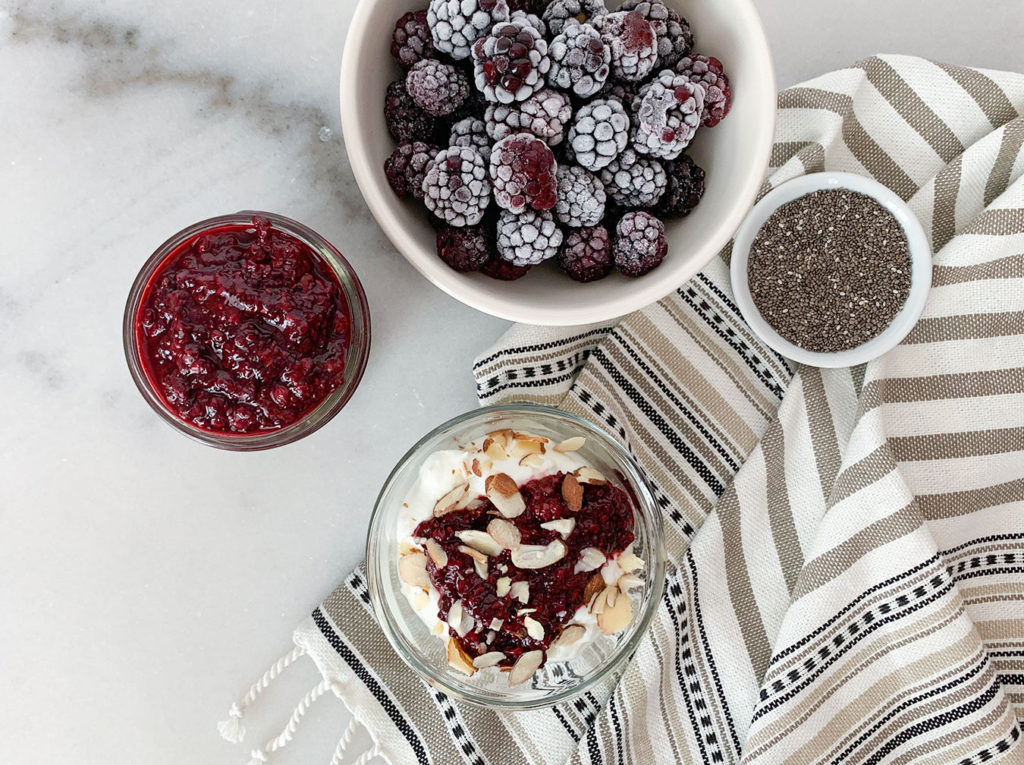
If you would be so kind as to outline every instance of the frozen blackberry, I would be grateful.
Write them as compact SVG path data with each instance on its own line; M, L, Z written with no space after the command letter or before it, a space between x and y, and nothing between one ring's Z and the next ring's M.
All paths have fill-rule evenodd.
M638 88L638 83L630 83L609 80L597 95L598 99L609 99L618 101L624 107L628 113L632 108L632 104Z
M539 31L526 21L520 19L496 24L488 35L477 41L473 46L474 74L476 86L489 101L508 104L517 101L524 101L543 86L543 79L550 66L547 43Z
M484 121L475 117L467 117L452 124L450 132L449 146L469 146L477 149L486 155L489 154L490 147L492 142L489 136Z
M548 81L551 86L569 91L581 98L590 98L600 91L607 79L610 71L611 52L595 28L587 23L566 25L562 32L553 39L549 47L551 67L548 73Z
M473 147L450 147L439 152L428 168L423 184L424 203L433 214L453 226L462 227L475 225L481 221L490 199L491 185L487 178L487 166L483 156Z
M509 136L496 143L490 153L490 177L493 184L495 202L502 208L513 213L519 213L529 209L538 210L549 210L555 205L557 189L557 164L551 150L543 141L528 133L518 133Z
M552 146L559 144L564 140L568 124L573 114L569 95L550 89L544 89L536 92L529 98L521 103L507 104L490 104L485 112L487 134L494 140L500 140L514 133L529 132Z
M728 78L720 61L713 57L696 54L680 59L675 70L694 84L700 84L704 91L704 108L702 124L707 127L714 127L725 117L731 106L731 91Z
M543 37L547 38L547 26L540 16L525 9L521 9L513 8L509 20L512 21L523 21L536 29Z
M631 82L643 80L653 69L658 58L657 47L657 37L650 22L637 11L620 11L597 18L592 22L611 52L611 66L612 76L618 79Z
M473 45L477 40L487 34L494 24L508 20L510 12L507 0L431 0L427 12L427 17L435 48L456 60L469 59Z
M543 12L543 19L547 25L549 34L555 36L560 35L568 24L589 22L598 17L608 14L608 10L604 4L603 0L553 0Z
M689 53L693 45L693 35L688 23L673 10L657 0L627 0L620 7L620 11L635 10L651 23L657 38L658 67L672 67L684 56Z
M590 171L597 171L607 166L627 146L630 123L626 110L620 102L610 99L596 99L584 105L577 111L569 132L567 152L576 163Z
M504 281L511 281L516 280L522 277L530 270L531 266L517 266L499 257L495 256L488 261L480 268L480 272L492 278Z
M411 196L418 199L423 199L423 182L429 165L439 151L438 147L422 142L401 143L385 162L385 173L391 187L399 197Z
M405 13L397 22L392 36L391 49L391 54L403 67L407 68L424 59L428 59L434 57L434 49L433 40L427 20L427 14L425 10Z
M387 88L384 109L385 119L389 131L396 142L424 141L429 142L433 141L438 131L438 124L436 119L422 110L415 102L406 89L404 81L400 80L391 83Z
M629 209L647 208L655 205L667 188L667 177L664 167L657 161L641 157L633 148L626 148L622 153L600 172L600 178L610 199L621 207Z
M574 230L567 236L564 244L558 255L558 267L577 282L589 282L603 278L611 271L613 264L611 236L604 226L593 226Z
M602 183L594 174L580 167L572 165L564 165L559 168L557 175L557 199L553 212L558 221L569 227L577 227L594 226L601 222L605 212L606 194Z
M464 103L470 92L470 86L467 76L452 65L428 58L413 65L406 76L406 88L417 105L429 114L438 117L450 114Z
M705 187L705 172L688 155L683 154L676 160L664 164L667 177L667 189L653 208L656 213L665 217L685 217L696 207L703 195Z
M647 212L635 211L624 215L618 223L612 249L615 265L624 275L636 277L646 274L661 264L667 254L667 243L664 224L657 218Z
M563 241L563 234L556 224L551 213L547 210L539 211L528 210L519 215L505 210L498 218L496 245L499 257L515 266L532 266L555 256Z
M454 270L462 272L478 271L494 254L490 239L483 228L479 226L468 226L463 228L451 227L441 228L437 233L436 242L438 256Z
M675 159L691 141L700 124L704 105L704 92L698 84L691 83L686 77L664 69L656 78L642 87L634 99L632 119L632 145L638 152L662 159Z

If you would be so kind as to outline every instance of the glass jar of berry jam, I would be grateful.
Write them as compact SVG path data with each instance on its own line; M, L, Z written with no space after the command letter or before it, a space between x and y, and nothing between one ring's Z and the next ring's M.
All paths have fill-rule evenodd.
M317 430L339 412L353 394L365 368L370 342L370 318L365 294L355 272L339 251L314 231L291 219L265 212L246 211L200 221L169 238L144 264L131 289L123 317L124 346L129 369L141 394L157 413L178 430L208 445L237 451L260 450L293 442Z

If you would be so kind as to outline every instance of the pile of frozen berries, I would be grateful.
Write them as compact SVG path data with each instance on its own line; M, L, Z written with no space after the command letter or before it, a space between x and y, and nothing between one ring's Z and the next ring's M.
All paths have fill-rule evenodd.
M422 202L436 227L438 256L458 272L478 271L497 279L514 280L548 259L578 282L595 281L616 269L628 276L642 276L661 264L667 253L664 219L689 215L704 193L705 172L685 153L699 128L712 128L730 111L731 91L720 60L693 52L694 38L688 22L659 0L626 0L617 11L610 11L601 0L430 0L429 8L404 14L396 23L390 51L406 75L387 87L384 110L388 128L398 145L383 167L395 194Z

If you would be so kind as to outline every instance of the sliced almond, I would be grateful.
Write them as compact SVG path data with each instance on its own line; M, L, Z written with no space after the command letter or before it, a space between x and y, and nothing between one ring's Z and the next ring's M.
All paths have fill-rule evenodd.
M463 608L461 600L456 600L450 607L447 616L447 624L461 637L465 634L461 630L463 619Z
M550 521L540 524L541 528L553 531L560 534L563 539L568 539L575 527L577 521L573 518L564 518Z
M404 556L405 555L418 551L418 547L412 543L404 539L400 544L400 554Z
M479 669L494 666L498 664L505 659L505 654L502 652L495 651L483 654L474 658L472 662L473 666Z
M511 579L508 577L500 577L496 583L496 592L499 597L504 597L510 591L511 583Z
M599 626L605 634L613 634L619 632L629 624L631 617L631 602L629 597L623 595L613 598L609 596L605 609L596 617Z
M505 459L507 455L503 446L491 438L485 440L482 450L487 456L493 460L500 460Z
M586 440L585 437L579 436L571 437L560 442L553 447L555 452L572 452L577 451L584 446Z
M543 662L544 656L544 652L540 650L536 650L522 654L513 666L509 674L508 681L510 686L514 686L522 683L530 679Z
M489 630L485 637L485 642L488 646L491 644L497 635L497 633L493 630Z
M458 548L459 552L463 553L473 559L474 561L486 563L488 560L488 556L478 550L475 549L466 545L460 545Z
M545 444L549 442L547 438L532 434L521 432L513 432L513 439L520 441L530 441L542 444Z
M619 592L618 587L612 586L607 588L606 587L605 596L606 603L608 607L613 607L618 599Z
M474 458L471 465L471 470L474 475L481 477L482 473L480 465L480 462L478 458Z
M553 564L562 559L567 554L567 548L562 540L554 540L545 545L522 545L511 551L512 563L520 569L539 569Z
M583 637L585 633L585 629L582 625L574 624L570 624L564 628L558 638L552 643L551 647L567 647L574 644Z
M501 473L487 477L485 484L487 496L502 515L507 518L518 517L525 509L525 502L514 480L506 474Z
M567 474L564 478L562 484L561 491L563 498L566 502L569 509L574 512L578 512L582 508L583 492L582 487L576 477L572 474Z
M536 612L539 609L533 608L524 608L517 611L517 616L524 616L528 614Z
M603 485L609 483L600 472L593 468L588 466L584 466L573 472L579 482L585 484Z
M438 500L435 505L433 511L434 517L441 517L457 509L457 505L465 496L469 491L469 484L465 483L454 488Z
M644 561L636 555L630 549L620 554L617 559L617 564L622 571L629 573L640 569L644 566Z
M418 610L422 610L429 604L430 600L428 593L420 588L413 591L413 605Z
M432 634L439 636L445 633L445 622L436 622L431 629Z
M489 532L471 529L457 532L457 537L466 545L486 555L497 555L501 553L504 548L495 539Z
M525 467L541 467L544 463L543 455L536 453L530 453L520 459L519 465Z
M595 615L600 615L604 610L607 605L607 590L610 588L605 588L595 596L589 608L590 612Z
M496 518L488 522L487 533L498 546L502 549L513 549L517 547L521 544L521 533L515 525L504 519Z
M456 503L454 510L462 510L471 507L474 509L484 502L478 497L474 496L471 492L467 491L462 496Z
M528 615L523 618L523 623L528 635L533 639L539 641L543 641L545 632L542 624L538 622Z
M535 441L530 441L516 440L510 452L510 456L515 458L531 454L542 454L545 445Z
M486 435L497 443L505 450L507 450L511 444L514 438L514 432L510 429L506 428L490 432Z
M471 677L476 671L468 654L462 648L457 641L449 638L447 646L447 659L449 666Z
M621 591L626 592L632 589L642 587L645 581L640 577L631 573L627 573L620 576L617 582L617 586Z
M602 593L606 585L601 574L593 574L588 581L584 593L584 601L590 605L592 600L597 594Z
M579 559L574 568L574 573L586 572L593 571L599 568L606 562L606 558L603 552L596 548L588 547L581 550Z
M438 568L444 568L448 563L448 555L438 542L433 539L427 539L425 544L427 552L431 559Z
M430 588L430 580L426 570L427 558L423 552L415 552L401 557L398 564L400 579L413 587L417 587L426 590Z
M500 630L503 624L503 620L496 618L492 618L491 623L490 621L489 627L491 631L495 631Z
M518 581L511 584L509 591L510 596L514 599L518 600L525 605L529 603L530 595L529 586L528 582L522 581Z
M488 578L489 572L488 563L474 560L473 565L476 573L480 579L485 580Z
M505 473L499 473L488 477L485 482L485 486L488 496L493 492L505 497L511 497L519 493L519 488L517 483L512 477Z

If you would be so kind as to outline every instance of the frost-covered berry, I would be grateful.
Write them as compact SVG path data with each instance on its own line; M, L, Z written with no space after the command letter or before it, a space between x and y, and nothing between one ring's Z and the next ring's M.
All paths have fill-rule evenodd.
M524 9L514 8L510 2L510 8L513 8L509 18L510 21L522 21L534 27L543 37L547 38L547 26L540 16Z
M600 172L600 178L610 199L618 206L630 209L647 208L653 206L660 198L667 188L667 177L664 167L657 161L641 157L633 148L626 148L622 153Z
M495 255L480 268L480 272L492 278L503 281L512 281L525 276L532 266L517 266Z
M557 163L551 150L543 141L528 133L518 133L509 136L496 143L490 153L490 177L493 184L494 198L499 207L514 213L519 213L529 209L538 210L549 210L555 205L557 189Z
M483 120L473 117L468 117L454 123L450 131L449 146L467 146L475 148L488 155L492 143Z
M456 271L465 272L477 271L494 256L492 240L481 226L468 226L463 228L451 227L443 227L437 232L436 243L438 256L448 265Z
M580 167L572 165L564 165L559 168L557 175L557 199L553 212L558 221L567 226L572 227L594 226L601 222L605 212L606 194L602 183L594 174Z
M427 14L425 10L405 13L397 22L392 35L391 54L403 67L407 68L424 59L428 59L434 57L434 49L432 36L427 21Z
M543 12L543 19L547 25L549 34L555 36L560 35L568 24L589 22L598 17L608 14L608 10L604 4L603 0L553 0Z
M700 124L704 105L704 91L699 85L692 83L684 76L664 69L656 78L642 87L634 99L632 119L632 145L638 152L662 159L675 159L691 141Z
M685 217L696 207L703 195L705 187L705 172L688 155L683 154L676 160L664 164L668 180L667 189L653 208L656 213L665 217Z
M556 224L551 213L546 210L538 211L528 210L519 215L507 211L502 212L498 220L496 245L499 257L515 266L532 266L555 256L563 241L563 234Z
M476 149L469 147L450 147L439 152L428 168L423 184L424 203L435 216L453 226L471 226L480 222L490 201L491 185L487 178L487 164L483 157Z
M713 57L696 54L684 58L677 63L676 71L693 83L700 84L704 91L704 107L702 124L707 127L713 127L725 117L731 107L731 92L728 78L720 61Z
M646 212L639 211L626 213L618 223L613 244L613 256L616 267L624 274L635 277L644 275L660 265L667 254L667 243L664 224L660 220Z
M619 11L635 10L651 23L657 38L658 66L665 67L672 67L684 56L689 53L693 45L693 35L688 23L673 10L657 0L625 0Z
M406 87L416 104L427 113L438 117L448 115L463 104L470 92L469 81L465 74L451 65L436 60L428 59L416 63L409 71L406 78Z
M544 89L538 91L521 103L488 105L485 115L487 133L494 140L500 140L511 134L521 132L529 132L552 146L559 144L564 140L572 113L571 102L568 95L551 89Z
M578 165L595 172L608 165L627 146L630 124L630 120L623 105L616 100L606 99L596 99L584 105L577 111L569 132L568 140L569 144L567 151Z
M475 43L472 50L475 82L477 87L490 102L509 103L526 100L537 90L543 87L543 80L550 66L547 43L539 31L522 19L495 24L487 36L483 37Z
M613 264L611 236L604 226L593 226L574 230L566 237L565 242L558 255L558 267L573 279L579 282L590 282L603 278L611 271Z
M436 119L422 110L415 102L407 91L403 79L392 83L387 86L384 108L385 119L389 132L397 142L425 141L430 142L434 140L438 131L438 124Z
M488 32L495 23L508 20L510 12L507 0L431 0L427 12L427 20L432 33L435 48L456 60L462 60L470 57L473 44Z
M607 79L610 71L611 52L595 28L588 23L565 25L562 32L551 41L549 48L551 67L548 73L549 85L570 91L579 98L590 98L600 91Z
M400 143L385 163L385 173L391 187L399 197L411 196L418 199L423 199L423 182L429 165L439 151L438 147L422 142Z
M631 110L634 98L638 89L639 83L631 83L609 80L597 95L597 99L609 99L618 101L627 111Z
M619 11L596 18L592 23L601 34L603 40L610 49L612 74L617 79L628 81L639 81L644 79L653 69L657 60L657 38L651 23L636 11Z

